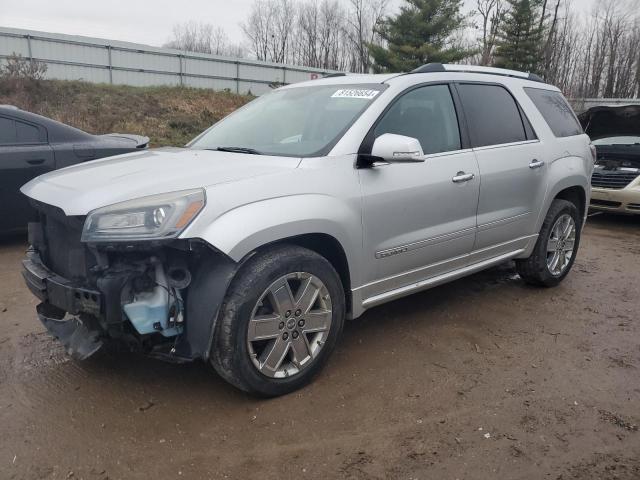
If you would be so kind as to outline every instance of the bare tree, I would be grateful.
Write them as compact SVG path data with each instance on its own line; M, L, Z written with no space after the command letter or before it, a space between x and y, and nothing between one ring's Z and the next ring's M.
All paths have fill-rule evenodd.
M37 60L25 58L20 54L13 53L6 58L4 65L0 65L0 79L17 80L38 81L44 79L47 71L47 64Z
M220 26L216 27L212 24L192 21L174 25L172 38L163 46L166 47L191 52L241 57L246 56L244 48L239 45L230 43L229 39L224 29Z
M545 80L560 87L567 96L576 98L597 97L637 97L640 93L640 15L638 7L640 0L602 0L595 4L589 15L583 17L577 13L572 0L549 0L541 4L542 21L540 25L544 33L544 43L541 47L542 72Z
M169 48L173 48L185 51L210 54L212 47L214 31L213 25L194 21L174 25L173 30L173 36L164 46Z
M249 42L252 52L258 60L262 60L283 63L289 58L292 39L292 28L295 21L296 11L293 0L255 0L246 21L241 23L241 27Z
M245 22L240 24L252 52L256 59L278 62L286 62L327 69L349 70L356 72L368 72L371 64L367 45L381 41L374 29L385 13L389 0L301 0L297 2L293 0L255 0Z
M357 72L368 72L371 67L371 58L369 54L368 45L375 44L379 44L381 40L377 33L376 28L379 24L386 13L389 2L389 0L349 0L350 4L350 8L347 17L347 36L356 55L350 70Z
M498 29L502 18L504 14L504 4L502 0L476 0L476 9L477 13L480 18L480 50L478 62L481 65L489 65L493 59L493 53L496 43Z

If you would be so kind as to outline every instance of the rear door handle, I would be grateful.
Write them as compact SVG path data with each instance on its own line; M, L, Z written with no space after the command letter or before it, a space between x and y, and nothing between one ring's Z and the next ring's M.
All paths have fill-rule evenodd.
M39 165L44 163L46 161L43 159L29 159L31 160L27 160L27 163L31 165Z
M465 172L461 171L457 173L458 174L451 179L455 183L462 183L470 181L474 179L475 175L472 173L466 174Z
M542 167L543 165L544 167L545 162L540 160L535 159L529 164L529 168L532 169L537 169Z

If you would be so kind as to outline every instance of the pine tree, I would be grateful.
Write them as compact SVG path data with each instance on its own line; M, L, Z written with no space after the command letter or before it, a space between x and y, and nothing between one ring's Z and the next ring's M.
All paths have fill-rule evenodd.
M374 69L379 72L388 71L393 72L410 71L424 64L433 62L450 63L458 61L473 53L456 46L451 41L452 35L463 27L465 18L460 12L463 0L405 0L407 5L402 6L399 13L394 17L386 17L378 27L378 32L387 46L368 45L369 51L374 61Z
M508 0L509 8L499 29L494 66L527 72L537 73L541 64L544 22L540 22L540 5L539 0Z

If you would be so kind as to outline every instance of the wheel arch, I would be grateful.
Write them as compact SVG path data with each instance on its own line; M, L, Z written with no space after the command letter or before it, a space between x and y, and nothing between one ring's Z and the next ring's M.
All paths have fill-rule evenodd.
M556 199L562 199L570 201L578 207L582 218L584 218L589 200L590 192L590 178L585 170L584 159L575 156L561 158L555 161L551 165L549 176L550 180L548 186L545 203L539 213L535 231L538 232L542 226L545 217L552 203Z
M583 187L578 185L576 185L569 187L565 188L557 193L553 199L559 199L566 200L574 204L578 208L581 220L583 219L586 213L586 193Z
M282 238L258 247L254 252L259 252L275 245L293 245L305 248L315 252L329 261L340 277L345 296L347 316L351 316L352 312L351 277L349 262L344 249L340 242L334 237L325 233L307 233L304 234ZM249 255L253 255L252 251Z

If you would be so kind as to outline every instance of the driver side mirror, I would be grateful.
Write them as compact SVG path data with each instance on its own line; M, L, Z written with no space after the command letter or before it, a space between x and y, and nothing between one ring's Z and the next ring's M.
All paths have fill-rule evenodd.
M398 163L405 163L424 162L424 154L420 142L416 138L400 135L387 133L382 135L375 139L370 155L364 155L367 164L372 167L375 162Z

